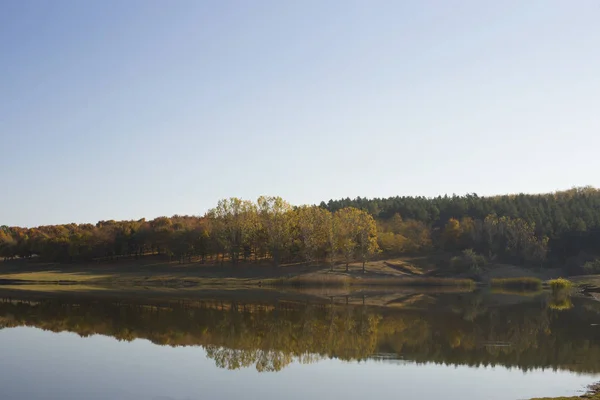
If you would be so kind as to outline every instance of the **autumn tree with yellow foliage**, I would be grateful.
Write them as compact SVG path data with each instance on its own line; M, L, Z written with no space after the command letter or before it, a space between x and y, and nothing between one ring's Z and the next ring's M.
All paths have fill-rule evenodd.
M315 206L303 206L296 209L294 215L294 224L297 228L298 240L304 260L309 264L321 258L326 254L328 249L329 233L331 226L332 213L322 208Z
M365 265L370 256L379 250L377 239L377 228L374 218L365 211L349 207L337 211L334 215L337 229L335 233L337 238L337 246L340 251L345 263L346 271L349 271L349 263L353 261L357 256L362 262L363 272L365 272Z

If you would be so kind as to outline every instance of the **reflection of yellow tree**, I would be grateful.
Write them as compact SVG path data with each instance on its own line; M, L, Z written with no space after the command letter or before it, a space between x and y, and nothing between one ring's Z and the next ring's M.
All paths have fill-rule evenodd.
M400 353L405 346L417 346L425 341L431 340L432 335L431 328L427 321L421 319L419 315L415 315L410 313L391 316L386 316L382 321L380 329L382 340L388 343L396 352Z
M567 298L557 299L553 299L551 303L550 304L550 308L554 310L562 311L570 309L573 307L572 301L571 301L570 297L565 297Z
M280 351L266 350L268 351L254 349L250 350L240 349L233 349L209 345L205 347L207 356L208 357L215 360L215 363L218 367L233 370L248 367L254 365L259 372L270 372L279 371L283 368L291 363L294 359L291 354ZM304 358L297 358L301 362L309 362Z
M311 354L317 354L317 358L324 356L346 359L363 359L374 353L377 345L377 333L380 317L372 312L365 312L364 308L332 306L314 306L286 308L290 305L280 304L273 308L250 313L242 311L243 307L232 307L222 313L213 326L206 334L213 345L208 353L210 358L214 358L217 365L227 368L241 368L253 364L261 371L277 370L286 365L293 359L307 362L316 358ZM228 349L243 351L244 358L239 354Z
M249 322L254 324L247 333L238 327L229 326L241 323L243 319L232 318L230 314L218 324L218 328L222 333L219 337L223 346L207 346L207 357L214 359L217 366L229 369L235 369L255 365L258 371L278 371L294 360L300 362L312 362L324 356L341 358L347 360L366 358L375 352L377 343L377 332L381 316L350 307L339 308L333 305L327 312L315 310L315 314L301 313L299 321L290 320L281 310L277 313L260 314L262 318L252 318Z
M573 307L569 290L561 289L556 289L552 291L549 302L549 307L554 310L561 311L568 310Z

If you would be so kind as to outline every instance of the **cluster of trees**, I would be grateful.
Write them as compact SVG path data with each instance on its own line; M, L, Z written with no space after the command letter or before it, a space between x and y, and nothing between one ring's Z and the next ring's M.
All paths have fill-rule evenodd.
M534 265L540 265L545 261L548 251L548 238L537 236L533 224L519 218L501 217L490 215L481 220L468 217L464 217L459 220L451 217L441 228L436 229L422 221L412 220L405 221L399 214L394 214L389 220L379 220L379 229L378 239L380 247L386 252L400 254L409 253L429 252L433 250L443 250L451 252L459 252L467 250L473 251L492 260L500 260L517 264Z
M209 244L205 234L205 222L195 217L175 216L171 218L160 217L150 221L143 219L136 221L101 221L96 224L74 224L42 226L36 228L0 227L0 256L7 258L26 258L37 257L49 261L83 261L102 258L112 259L125 256L139 256L152 253L165 254L186 253L182 248L196 248L199 255L207 251Z
M310 362L323 358L337 358L345 360L361 360L380 354L394 355L401 359L457 365L501 365L528 370L538 368L557 368L590 373L600 373L600 338L593 323L598 319L600 308L596 302L577 299L576 309L568 311L554 311L543 298L519 304L494 306L492 313L483 297L478 294L441 294L433 296L409 296L396 302L406 301L412 307L394 308L354 305L333 302L329 304L291 301L263 302L220 300L153 301L137 299L115 301L94 297L81 297L74 303L70 300L57 298L39 301L0 299L0 329L21 326L32 326L57 332L70 331L85 336L100 334L128 341L143 337L159 345L182 346L203 346L218 367L230 369L253 367L260 371L278 371L293 361ZM508 342L512 345L499 347L492 344Z
M545 260L548 250L548 237L540 238L536 236L533 224L519 218L515 219L508 217L499 217L491 215L482 220L474 220L469 217L465 217L461 221L451 218L446 224L442 232L442 245L449 250L467 250L472 249L490 259L498 258L502 260L517 264L541 265Z
M362 198L324 201L320 206L331 211L346 207L353 207L366 210L378 220L380 227L380 244L384 251L410 252L417 250L441 249L459 251L471 248L487 257L491 255L503 261L537 265L547 259L561 264L575 259L572 272L581 272L582 265L595 259L600 248L600 190L588 187L553 193L533 195L527 194L481 197L475 194L431 198L421 197L399 197L366 199Z
M293 207L279 197L263 197L254 202L233 198L219 201L217 207L209 211L206 216L211 233L223 255L227 253L234 264L242 257L246 260L251 257L272 257L277 266L283 257L288 260L301 259L309 263L328 260L332 266L339 257L343 258L347 269L350 262L359 259L363 262L363 267L370 256L378 251L376 222L373 217L365 211L350 207L343 208L332 212L316 206Z
M397 197L385 199L344 199L315 206L294 207L279 197L261 197L255 202L232 198L220 201L216 207L201 217L177 216L135 221L102 221L95 224L72 224L32 228L0 227L0 257L8 258L37 256L51 261L69 261L144 255L153 253L166 254L182 261L190 258L228 260L233 263L270 258L277 264L283 261L328 262L366 260L380 249L388 254L416 254L442 250L457 253L470 250L488 259L525 265L540 266L551 262L569 266L571 273L594 271L600 245L600 190L588 187L550 194L482 197L475 195L430 198L420 197Z
M600 274L600 259L596 259L591 261L587 261L583 266L584 271L589 274Z
M102 221L95 224L70 224L32 228L0 227L0 256L7 258L21 257L26 258L35 256L49 261L75 261L128 256L139 257L145 254L166 254L183 262L197 256L200 260L213 259L228 260L235 264L242 259L246 261L270 258L278 265L281 261L301 260L309 263L330 261L331 265L342 258L347 267L350 262L360 260L365 263L371 255L378 251L377 230L374 218L364 210L348 207L331 212L316 206L293 207L281 198L262 196L255 202L233 198L222 200L203 217L177 216L170 218L162 217L149 221Z

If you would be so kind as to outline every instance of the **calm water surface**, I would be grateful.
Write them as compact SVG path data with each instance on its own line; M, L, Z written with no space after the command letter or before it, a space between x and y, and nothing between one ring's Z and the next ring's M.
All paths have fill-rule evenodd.
M391 294L334 298L293 296L241 298L194 296L176 300L164 297L153 299L55 295L33 297L12 293L0 300L0 347L1 354L0 387L1 399L267 399L395 398L431 400L448 399L524 399L536 396L569 395L600 379L600 315L600 303L584 299L574 299L566 306L544 295L533 297L485 294Z

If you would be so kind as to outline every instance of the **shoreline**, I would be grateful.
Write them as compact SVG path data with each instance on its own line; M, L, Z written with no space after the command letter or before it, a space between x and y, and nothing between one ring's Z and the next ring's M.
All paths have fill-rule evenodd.
M145 259L107 263L88 263L64 264L22 260L0 262L0 287L21 287L39 285L76 286L107 288L118 287L141 288L172 288L176 289L195 288L225 288L233 290L239 288L343 288L348 289L375 288L457 288L468 290L485 287L521 292L533 292L527 286L532 280L538 291L547 288L547 280L561 276L556 270L533 270L507 265L494 265L475 279L463 274L454 274L425 257L417 258L402 258L375 260L367 263L366 274L362 270L362 263L350 263L347 270L343 264L335 267L299 264L290 264L277 267L267 263L207 264L196 262L181 264L154 257ZM568 277L580 293L600 294L600 275Z
M533 398L529 400L577 400L581 399L596 400L600 400L600 382L591 385L588 387L586 392L580 396L564 397L555 397Z

